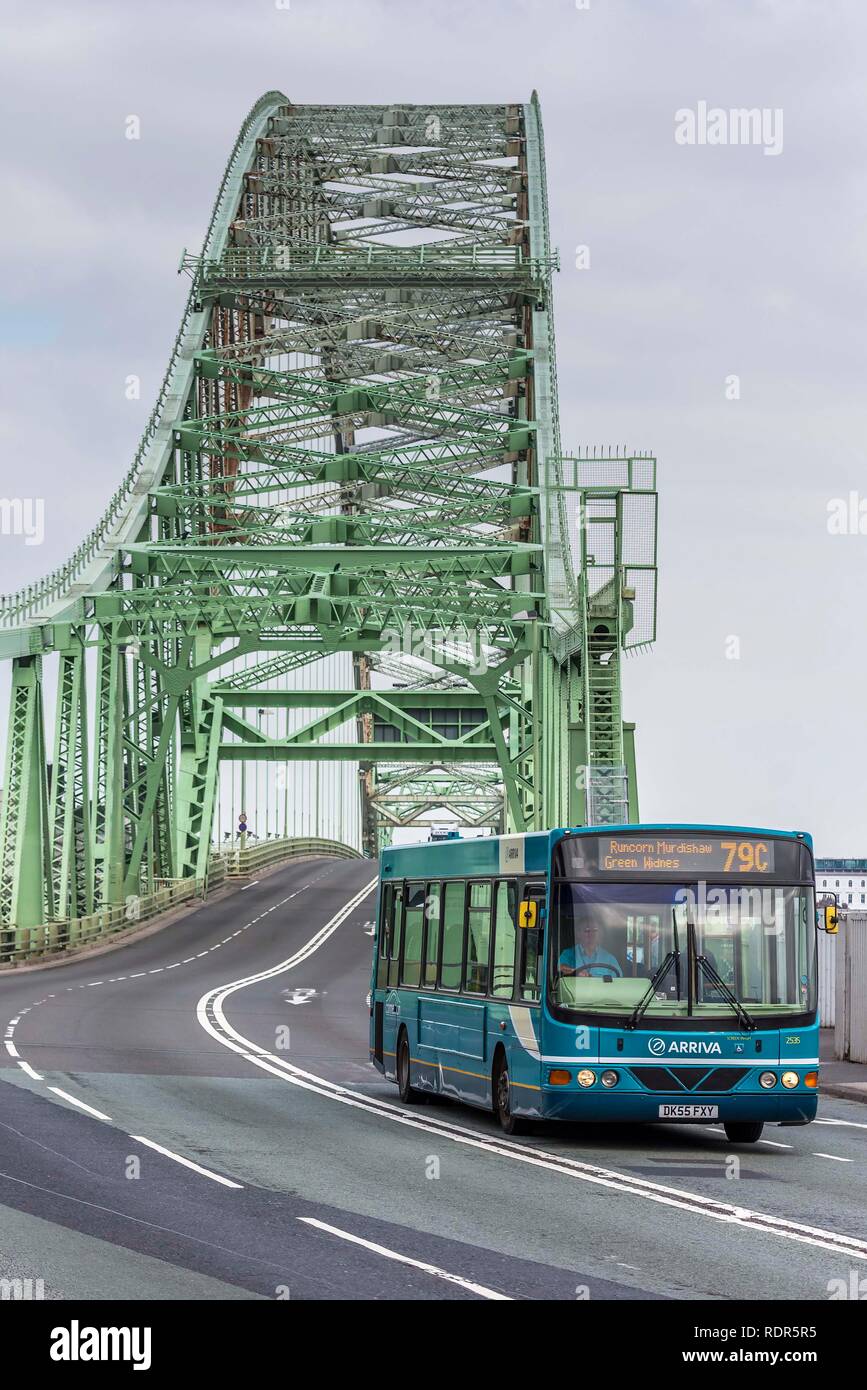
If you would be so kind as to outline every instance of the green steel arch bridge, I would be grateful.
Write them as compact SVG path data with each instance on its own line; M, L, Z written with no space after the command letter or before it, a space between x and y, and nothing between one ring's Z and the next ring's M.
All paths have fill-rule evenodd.
M132 464L96 526L59 570L0 601L0 656L12 663L0 837L0 955L22 958L53 928L116 908L167 883L208 882L222 768L264 761L286 769L336 758L352 770L347 794L360 799L358 850L374 855L394 830L443 814L461 823L509 830L638 819L633 730L621 717L621 658L654 640L656 605L656 461L612 450L563 454L559 430L546 181L539 103L463 106L299 106L271 91L247 115L225 168L201 254L181 257L192 288L157 400ZM273 738L253 712L294 710L293 730Z

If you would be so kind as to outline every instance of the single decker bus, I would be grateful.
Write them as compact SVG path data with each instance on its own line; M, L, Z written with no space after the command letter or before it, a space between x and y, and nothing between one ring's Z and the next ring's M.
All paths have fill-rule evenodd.
M812 843L808 833L697 825L628 825L570 829L394 847L382 851L370 1001L371 1058L408 1104L439 1093L494 1112L509 1135L539 1120L719 1124L732 1142L756 1142L765 1124L804 1125L815 1117L818 1096L817 931Z

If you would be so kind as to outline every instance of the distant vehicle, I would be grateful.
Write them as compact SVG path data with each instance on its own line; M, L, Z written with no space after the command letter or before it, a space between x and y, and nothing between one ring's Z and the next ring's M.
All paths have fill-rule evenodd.
M385 849L381 855L371 992L370 1056L408 1104L438 1092L493 1111L509 1135L540 1119L722 1124L731 1142L756 1142L765 1122L802 1126L813 1119L817 1110L818 1052L815 881L811 838L806 833L690 825L626 825L471 839Z
M431 843L459 839L461 838L459 831L440 826L435 826L431 828L429 839Z

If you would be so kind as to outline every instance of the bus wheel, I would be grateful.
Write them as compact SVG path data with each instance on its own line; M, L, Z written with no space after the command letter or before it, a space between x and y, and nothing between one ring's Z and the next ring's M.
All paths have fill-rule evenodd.
M503 1132L509 1135L526 1133L528 1128L526 1121L516 1118L511 1111L511 1084L506 1057L502 1053L495 1066L493 1076L493 1106Z
M419 1092L414 1089L411 1084L410 1051L407 1033L402 1031L399 1039L397 1053L397 1079L400 1098L403 1103L410 1104L418 1103L421 1099Z
M763 1131L763 1122L725 1122L724 1127L726 1136L732 1143L753 1143L759 1140Z

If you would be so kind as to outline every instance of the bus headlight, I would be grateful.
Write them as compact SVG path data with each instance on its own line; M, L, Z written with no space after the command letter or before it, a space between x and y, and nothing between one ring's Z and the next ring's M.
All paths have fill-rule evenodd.
M613 1070L607 1070L602 1073L600 1078L602 1085L608 1088L616 1086L619 1080L619 1074Z
M759 1082L762 1087L766 1089L772 1089L776 1084L777 1078L775 1073L768 1071L760 1073Z
M589 1069L580 1069L576 1075L576 1079L579 1085L585 1088L592 1087L596 1081L596 1073Z
M799 1078L798 1074L792 1071L787 1071L782 1074L781 1079L783 1086L789 1089L797 1087L799 1083Z

